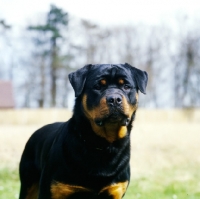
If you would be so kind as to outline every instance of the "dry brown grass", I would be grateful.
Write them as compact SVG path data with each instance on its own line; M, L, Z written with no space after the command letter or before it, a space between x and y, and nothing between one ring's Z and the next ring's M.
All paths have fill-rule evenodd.
M0 125L0 138L1 142L0 147L0 161L1 159L0 167L17 167L23 150L26 142L30 136L39 126L40 125L26 125L28 126L22 125Z
M189 169L190 166L200 166L200 157L199 153L200 149L200 124L194 123L193 124L187 123L174 123L144 124L136 123L133 131L132 132L132 159L131 163L133 175L141 175L142 173L146 175L150 175L158 170L162 170L176 167L184 167Z
M195 165L200 167L200 157L199 153L200 149L200 122L174 122L170 121L152 122L146 122L136 118L136 119L132 133L132 157L131 162L132 176L136 177L139 175L150 175L159 170L167 168L183 166L188 168ZM5 124L0 126L0 161L1 159L0 167L18 167L19 160L25 144L28 139L33 132L43 124L27 125L11 125Z
M192 199L200 199L200 176L199 172L200 164L200 110L191 110L187 111L175 110L159 110L155 111L151 110L143 110L139 109L131 136L132 142L132 156L131 161L132 179L127 193L124 198L130 199L134 198L147 199L167 199L171 198ZM18 198L19 189L18 166L24 146L31 134L37 129L47 123L58 121L65 121L70 115L69 111L63 110L18 110L16 111L11 110L7 111L0 111L0 188L0 198Z

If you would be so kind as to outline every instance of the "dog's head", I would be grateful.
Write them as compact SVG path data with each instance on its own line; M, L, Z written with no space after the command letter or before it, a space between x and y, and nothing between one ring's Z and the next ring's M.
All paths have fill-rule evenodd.
M125 64L111 65L112 64L92 65L87 65L73 73L69 74L69 79L75 92L75 97L81 97L82 109L85 115L90 122L92 128L95 133L111 142L121 138L125 137L127 133L127 127L130 123L135 112L137 108L138 100L138 90L145 94L146 92L146 87L148 78L147 73L129 65L130 64Z

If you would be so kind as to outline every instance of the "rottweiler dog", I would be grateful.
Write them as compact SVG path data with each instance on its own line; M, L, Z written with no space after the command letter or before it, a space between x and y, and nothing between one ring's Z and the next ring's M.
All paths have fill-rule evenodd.
M145 94L148 78L147 73L126 63L124 64L113 64L87 65L75 72L69 74L69 80L75 92L76 99L72 117L66 122L55 123L47 125L39 129L31 136L26 145L21 158L20 167L20 178L21 182L20 199L121 199L124 195L130 182L130 135L133 122L138 104L138 90Z

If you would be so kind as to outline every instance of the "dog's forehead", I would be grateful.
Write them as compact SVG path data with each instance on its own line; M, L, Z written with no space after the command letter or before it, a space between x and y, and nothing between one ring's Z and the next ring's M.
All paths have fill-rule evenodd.
M131 78L130 71L128 68L121 64L103 64L99 65L93 65L93 66L88 74L87 79L97 79L103 77L110 76L108 77L115 78L117 76L125 76Z

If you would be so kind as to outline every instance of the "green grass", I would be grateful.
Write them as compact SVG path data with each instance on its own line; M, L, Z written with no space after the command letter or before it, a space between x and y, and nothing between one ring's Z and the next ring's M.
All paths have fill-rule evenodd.
M13 170L15 169L2 168L4 169L0 169L0 199L13 199L18 198L19 190L19 182L18 171L17 169Z
M132 180L129 187L124 199L200 199L200 175L199 168L195 166L191 168L184 167L180 168L171 168L160 171L147 176L140 176ZM18 171L17 169L13 170L6 168L0 170L0 199L11 199L18 198L19 188L19 182Z
M172 168L161 171L153 174L153 175L146 177L140 177L131 181L130 185L126 194L125 199L200 199L200 175L199 168L195 166L196 167L190 168Z

